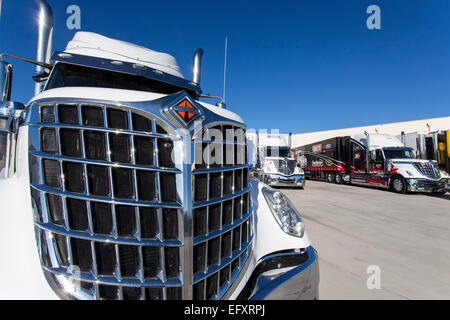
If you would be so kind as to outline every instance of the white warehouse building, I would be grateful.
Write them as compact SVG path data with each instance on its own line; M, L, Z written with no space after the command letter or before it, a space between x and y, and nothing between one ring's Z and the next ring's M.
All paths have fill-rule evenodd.
M293 133L291 139L291 147L295 148L338 136L350 136L364 133L364 131L375 134L389 134L399 136L403 131L405 134L412 133L423 133L425 134L450 129L450 116L446 117L443 117L419 120L399 122L357 127L341 129L322 131L303 133ZM286 135L286 140L288 140L288 135Z

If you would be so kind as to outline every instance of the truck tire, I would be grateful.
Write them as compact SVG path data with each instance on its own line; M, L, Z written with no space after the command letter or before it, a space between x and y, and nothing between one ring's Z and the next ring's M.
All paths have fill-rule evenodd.
M391 190L396 193L405 194L407 189L406 180L402 177L398 175L394 177L393 178L391 182Z
M329 183L333 183L335 181L335 177L334 173L332 173L330 172L326 174L326 181Z
M337 184L341 184L343 183L343 179L342 174L338 173L337 173L335 177L335 183Z

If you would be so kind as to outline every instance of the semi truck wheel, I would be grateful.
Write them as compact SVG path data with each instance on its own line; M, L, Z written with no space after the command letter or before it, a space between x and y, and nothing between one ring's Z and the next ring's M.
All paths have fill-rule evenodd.
M406 182L404 178L400 176L396 176L392 179L391 186L391 190L397 193L401 193L402 194L406 193L407 185L406 187Z
M335 183L337 184L341 184L343 183L343 179L342 174L338 173L337 175L336 173L335 179Z
M326 181L329 183L333 183L335 181L335 177L333 173L327 173L326 177Z

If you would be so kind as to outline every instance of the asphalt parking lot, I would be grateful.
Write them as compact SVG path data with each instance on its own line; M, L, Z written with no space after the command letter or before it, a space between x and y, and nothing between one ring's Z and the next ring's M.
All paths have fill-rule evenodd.
M402 195L375 188L346 185L340 185L308 180L305 190L291 189L281 189L299 210L306 224L306 229L314 247L318 250L320 269L320 299L450 299L450 194L435 196L423 194L412 194ZM367 279L374 276L373 269L368 270L368 266L378 266L380 273L380 289L368 289Z

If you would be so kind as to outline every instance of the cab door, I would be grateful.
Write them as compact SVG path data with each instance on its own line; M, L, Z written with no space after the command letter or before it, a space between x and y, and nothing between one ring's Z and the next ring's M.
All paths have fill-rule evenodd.
M354 141L351 142L352 150L352 168L354 173L366 173L366 148L362 145Z
M361 184L365 184L367 176L366 165L366 154L367 150L365 146L354 140L350 140L350 156L351 172L350 177L351 183Z
M370 153L370 159L369 164L370 168L369 169L370 173L381 173L385 171L385 162L384 155L381 149L375 149L377 150L372 150Z

